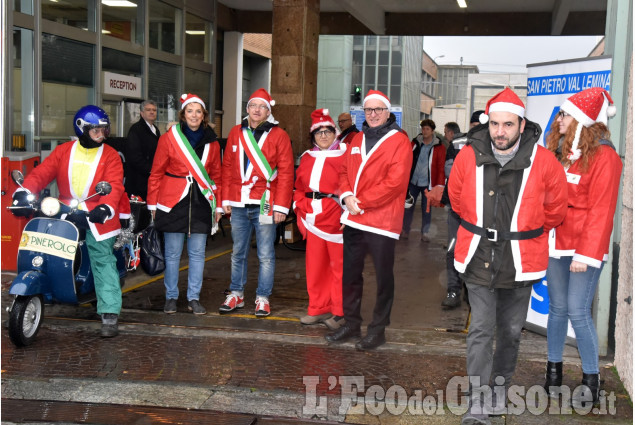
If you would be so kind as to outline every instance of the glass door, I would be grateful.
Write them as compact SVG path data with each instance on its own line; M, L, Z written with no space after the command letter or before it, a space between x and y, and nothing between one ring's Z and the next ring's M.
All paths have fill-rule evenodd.
M116 101L104 100L102 103L102 107L109 116L111 126L110 131L110 137L125 137L123 126L123 101Z

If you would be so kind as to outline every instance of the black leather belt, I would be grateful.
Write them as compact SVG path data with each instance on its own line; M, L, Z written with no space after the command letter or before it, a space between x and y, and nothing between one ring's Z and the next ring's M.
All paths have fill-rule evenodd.
M485 237L489 240L495 242L505 240L522 240L533 239L543 234L543 227L527 231L512 232L504 231L499 231L495 229L477 226L462 219L461 224L464 228L472 233Z
M167 176L175 178L181 178L185 179L188 177L186 176L182 176L171 174L172 173L165 172L164 174Z
M332 198L336 199L338 198L336 195L332 194L328 194L320 192L306 192L305 194L307 198L318 199L328 198Z

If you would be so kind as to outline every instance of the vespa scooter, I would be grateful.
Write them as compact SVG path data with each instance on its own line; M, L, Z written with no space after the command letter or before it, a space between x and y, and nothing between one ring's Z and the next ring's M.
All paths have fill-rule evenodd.
M40 328L44 315L44 304L75 304L94 303L96 299L94 281L85 239L85 231L66 219L72 214L87 214L78 208L80 203L97 195L107 195L113 190L108 182L98 182L95 188L96 193L83 200L72 200L68 206L55 197L46 197L38 201L35 196L22 186L24 177L20 171L14 170L11 175L16 184L29 192L28 196L29 206L8 206L11 211L30 209L38 216L26 223L19 243L17 263L18 274L11 284L9 292L14 298L12 305L7 308L9 315L9 336L14 345L20 347L29 345L33 342ZM127 272L122 248L113 250L117 261L121 287Z

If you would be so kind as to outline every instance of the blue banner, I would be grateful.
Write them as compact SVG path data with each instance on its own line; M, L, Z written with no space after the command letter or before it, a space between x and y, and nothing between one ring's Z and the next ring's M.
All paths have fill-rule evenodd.
M601 87L607 90L610 90L610 71L599 71L595 72L590 72L574 74L555 75L531 78L528 79L527 86L527 96L540 96L549 95L572 94L593 87Z

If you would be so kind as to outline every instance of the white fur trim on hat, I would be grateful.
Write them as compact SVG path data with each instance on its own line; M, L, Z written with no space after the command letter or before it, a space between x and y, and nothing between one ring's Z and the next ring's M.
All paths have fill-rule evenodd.
M365 97L363 103L364 104L369 100L375 99L383 102L387 108L391 108L391 104L387 98L381 95L373 93Z
M205 110L206 108L205 103L198 96L194 95L190 95L188 99L188 94L182 94L181 97L182 104L182 108L180 109L184 109L187 104L195 102L201 104Z
M524 117L525 108L521 106L514 103L506 102L497 102L490 105L489 109L488 114L492 112L508 112L513 113L517 115L522 118Z
M572 143L571 151L567 156L567 158L573 162L580 158L581 156L581 151L578 147L580 137L583 126L578 123L577 126L573 142Z

